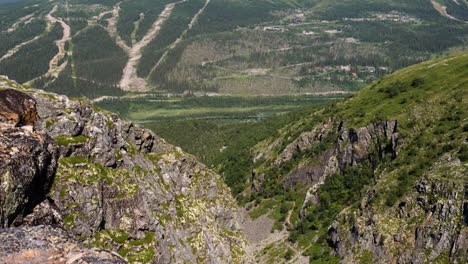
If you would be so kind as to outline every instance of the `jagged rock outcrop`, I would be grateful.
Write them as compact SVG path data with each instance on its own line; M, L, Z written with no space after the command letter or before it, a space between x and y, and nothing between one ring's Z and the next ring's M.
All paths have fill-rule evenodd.
M42 132L35 132L32 126L37 117L37 113L34 100L26 94L13 90L2 90L0 93L0 227L6 227L21 224L23 216L31 212L37 204L44 200L49 191L56 170L59 151L59 146L46 134Z
M33 227L25 227L4 229L0 229L0 264L42 264L46 263L51 264L125 264L125 260L116 254L108 251L85 247L83 246L63 230L45 226L37 226Z
M36 102L29 96L16 90L10 89L0 90L0 122L4 123L8 123L16 126L33 125L35 121L37 121L38 117L36 109Z
M60 146L59 165L48 197L22 220L27 225L42 224L62 226L86 244L118 252L129 262L151 263L249 263L244 251L245 240L240 230L236 204L220 177L180 149L170 145L150 131L138 125L121 120L114 114L95 108L86 100L72 100L66 97L31 89L13 86L27 93L37 102L37 110L40 118L36 123L36 129L45 135L50 135Z
M341 172L350 167L360 165L366 160L370 166L375 167L382 160L386 158L393 159L398 154L399 137L396 120L387 121L383 121L359 128L348 128L345 122L337 122L330 119L317 125L310 131L305 131L285 147L272 163L276 167L280 167L294 158L294 155L306 155L311 156L304 161L306 162L301 162L290 172L284 178L283 188L287 189L308 188L303 210L310 203L317 204L319 201L315 194L319 186L323 184L328 176L334 173ZM264 175L254 170L253 175L253 186L255 190L259 190L264 179ZM257 153L256 156L267 156L263 153ZM275 146L270 146L264 149L273 149ZM272 145L278 144L276 140ZM313 154L307 154L308 151Z
M466 165L461 164L459 159L447 153L415 184L413 191L408 193L401 201L390 208L380 205L375 205L369 202L384 187L381 183L371 189L361 203L360 208L354 212L345 210L336 219L329 231L330 243L334 250L335 254L343 258L342 263L359 263L365 260L374 263L465 263L468 259L468 226L464 219L468 213L465 208L466 204L462 199L466 192L465 188L467 171Z

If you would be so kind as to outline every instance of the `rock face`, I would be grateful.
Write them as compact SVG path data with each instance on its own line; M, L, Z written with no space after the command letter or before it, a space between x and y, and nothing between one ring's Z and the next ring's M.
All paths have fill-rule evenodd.
M384 211L368 202L373 197L379 192L379 183L374 189L369 191L357 212L342 212L336 219L329 231L331 245L334 249L335 254L343 258L342 263L357 263L365 260L377 263L465 263L468 259L468 231L467 224L463 218L467 216L466 203L462 200L466 192L465 188L467 171L465 166L456 158L447 153L416 184L413 191L403 198L402 202Z
M37 117L37 113L34 100L25 94L14 90L5 90L0 92L0 206L0 227L7 227L13 224L21 224L22 216L27 214L32 211L37 204L44 200L50 189L56 170L59 151L59 146L46 134L42 132L35 132L31 126Z
M294 124L286 126L278 138L272 138L258 144L251 153L255 161L262 161L254 167L251 190L261 192L263 182L269 183L267 177L276 177L279 183L285 191L307 192L298 215L299 219L307 219L310 215L310 210L322 206L317 190L326 182L327 178L337 175L346 175L348 169L367 169L372 175L372 181L362 189L360 197L354 204L346 207L333 219L332 225L327 225L328 233L323 233L325 248L330 248L332 257L339 257L341 263L468 263L468 208L466 187L468 174L467 165L460 160L458 148L439 139L439 144L449 145L433 153L436 158L416 168L424 167L424 173L417 175L415 170L408 172L403 164L418 164L419 160L415 153L408 157L409 153L416 152L418 142L413 139L418 136L408 135L407 131L399 132L399 123L395 120L379 121L357 128L349 127L345 121L329 120L317 121L311 130L308 125L303 133L297 133L298 128ZM387 198L401 186L405 188L395 204L390 204ZM395 184L407 180L402 177L409 178L407 186ZM423 128L424 133L433 128L425 124ZM277 174L270 173L271 168L282 171ZM430 132L428 138L432 139L437 133ZM307 124L301 120L296 123L300 125ZM419 135L420 131L413 129L415 135ZM467 127L463 123L454 127Z
M4 229L0 229L0 263L5 264L42 264L46 263L51 264L122 264L126 263L124 259L113 253L103 250L84 247L63 230L44 226L37 226L35 227L27 227Z
M16 90L10 89L0 90L0 122L12 124L16 126L33 125L38 118L36 107L36 102L29 96Z
M306 163L301 163L284 177L284 189L288 189L307 188L307 195L305 200L303 210L308 203L316 204L319 202L315 194L319 186L323 184L329 175L342 171L350 167L361 165L367 162L371 167L375 167L382 160L386 158L395 158L398 152L399 138L396 120L387 121L383 121L359 128L348 128L345 122L337 122L330 119L315 126L312 130L301 133L297 138L287 145L275 159L272 166L280 167L293 159L295 155L309 155L311 159ZM255 190L260 189L263 179L263 175L253 172L254 177L253 181ZM255 156L265 156L268 154L260 153L256 153ZM273 149L274 145L266 147L266 149Z
M60 153L59 164L47 199L37 200L34 205L42 201L36 208L28 208L28 215L19 221L29 225L42 224L62 226L86 244L117 252L129 262L148 263L248 263L249 259L244 252L245 239L239 229L237 206L228 189L218 175L209 170L179 148L170 145L149 130L130 122L122 121L114 114L95 108L87 100L71 100L66 97L31 89L22 89L37 102L37 111L40 118L36 123L36 130L45 136L49 135L61 146L50 149ZM9 168L13 168L19 164L11 164Z

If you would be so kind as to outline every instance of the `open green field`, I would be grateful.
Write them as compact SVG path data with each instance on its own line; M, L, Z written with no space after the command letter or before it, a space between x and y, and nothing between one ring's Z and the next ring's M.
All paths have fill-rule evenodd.
M306 95L284 96L178 96L168 97L155 94L148 94L141 98L112 98L100 101L96 105L107 110L119 113L124 118L137 122L143 123L182 120L236 120L240 121L245 120L259 120L288 112L305 106L343 98L345 95Z

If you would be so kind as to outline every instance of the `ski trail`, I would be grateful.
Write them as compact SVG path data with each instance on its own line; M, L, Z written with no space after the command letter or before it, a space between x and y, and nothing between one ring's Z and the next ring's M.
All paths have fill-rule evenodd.
M40 34L32 39L22 43L9 50L5 55L0 58L0 61L2 61L12 56L13 55L20 49L24 46L29 44L38 39L42 36Z
M47 19L50 25L54 25L55 23L59 23L63 30L62 37L60 40L54 41L58 49L58 53L53 57L49 63L49 68L48 72L41 76L39 76L27 82L27 84L30 84L36 80L42 77L53 77L57 78L61 71L63 71L67 65L67 60L60 65L57 64L66 56L67 52L65 48L65 44L71 39L71 30L68 24L67 24L61 19L53 17L53 12L47 15ZM54 8L54 10L57 10L57 4Z
M119 16L120 8L120 4L123 2L120 2L116 4L111 12L112 15L111 18L107 19L108 24L105 28L105 29L118 46L128 53L130 52L130 46L129 48L123 40L122 40L117 31L117 24Z
M24 46L25 46L31 43L40 38L42 34L40 35L38 35L32 39L17 45L11 49L4 55L0 58L0 61L2 61L12 56L20 49ZM53 26L53 24L48 20L44 34L50 32ZM58 6L56 4L52 9L47 15L47 18L57 10Z
M188 31L192 29L193 25L197 22L199 17L204 11L210 2L210 0L206 0L205 4L204 5L195 15L192 19L187 28L171 45L163 54L161 57L155 65L151 70L148 75L147 78L149 78L152 74L159 66L162 62L167 57L168 53L172 50L181 42Z
M35 13L31 13L31 14L25 16L21 18L9 28L5 31L9 33L16 31L16 30L21 23L27 20L30 22L31 19L34 14ZM26 22L25 24L27 24Z
M468 23L468 21L461 20L455 17L454 17L447 13L447 7L439 3L434 0L431 0L432 6L433 4L434 9L436 9L440 14L441 15L450 19L456 21L464 23Z
M137 71L136 67L138 64L142 56L142 49L146 46L155 38L157 34L160 30L163 23L168 19L177 3L186 2L181 0L181 2L171 3L166 5L164 9L161 13L158 18L153 24L151 28L142 39L138 42L135 41L134 45L128 49L128 54L129 58L123 72L122 78L120 82L120 88L125 91L135 90L139 91L143 91L147 90L146 85L146 81L142 78L137 77Z

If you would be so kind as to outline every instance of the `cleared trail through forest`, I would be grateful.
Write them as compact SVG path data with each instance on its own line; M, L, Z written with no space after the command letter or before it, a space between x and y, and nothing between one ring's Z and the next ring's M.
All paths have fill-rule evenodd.
M454 17L447 13L447 7L441 4L434 0L431 0L431 2L434 8L435 9L443 16L455 21L466 23L468 23L468 21L461 20L455 17ZM458 2L454 2L457 4L458 4Z
M156 36L160 30L164 22L168 19L177 3L186 2L181 0L181 2L171 3L166 5L164 9L161 13L158 18L153 24L151 28L142 39L138 42L135 41L132 47L127 47L126 51L127 51L129 58L123 72L122 78L120 82L120 88L125 91L135 90L138 91L147 91L146 82L144 79L137 76L137 71L136 67L140 61L142 54L142 49L148 45Z
M183 39L189 30L191 30L194 25L198 20L199 16L203 13L210 2L210 0L206 0L205 4L204 5L195 15L192 19L188 26L186 30L184 30L180 36L172 43L170 47L166 50L158 61L155 65L151 70L147 77L148 79L152 74L159 66L162 62L167 57L168 53L176 47Z
M119 18L120 8L120 4L123 2L120 2L116 4L111 12L112 16L108 19L107 20L108 24L105 28L105 29L118 46L128 53L130 52L130 49L119 35L117 29L117 23ZM105 14L106 13L102 13L101 15Z
M22 48L22 47L27 45L33 42L41 37L43 33L34 37L34 38L19 44L14 47L8 51L5 55L0 58L0 61L4 60L12 56ZM44 33L47 33L51 31L53 26L56 23L51 23L48 19L46 29ZM56 4L52 9L47 15L47 18L53 14L58 8L58 6Z
M58 22L62 28L62 38L54 42L58 49L58 53L53 57L49 63L49 68L48 72L41 76L39 76L27 82L27 84L30 84L36 80L40 78L54 77L57 78L60 73L64 70L68 63L67 59L59 66L59 62L64 59L65 55L67 54L67 50L65 49L65 45L71 38L71 30L69 25L65 23L62 19L54 17L53 14L57 9L57 4L52 11L47 15L48 25L54 25Z
M32 21L31 20L34 14L35 13L30 13L32 14L27 15L23 17L22 17L9 28L5 31L9 33L10 33L15 31L22 22L26 22L24 23L27 24Z

